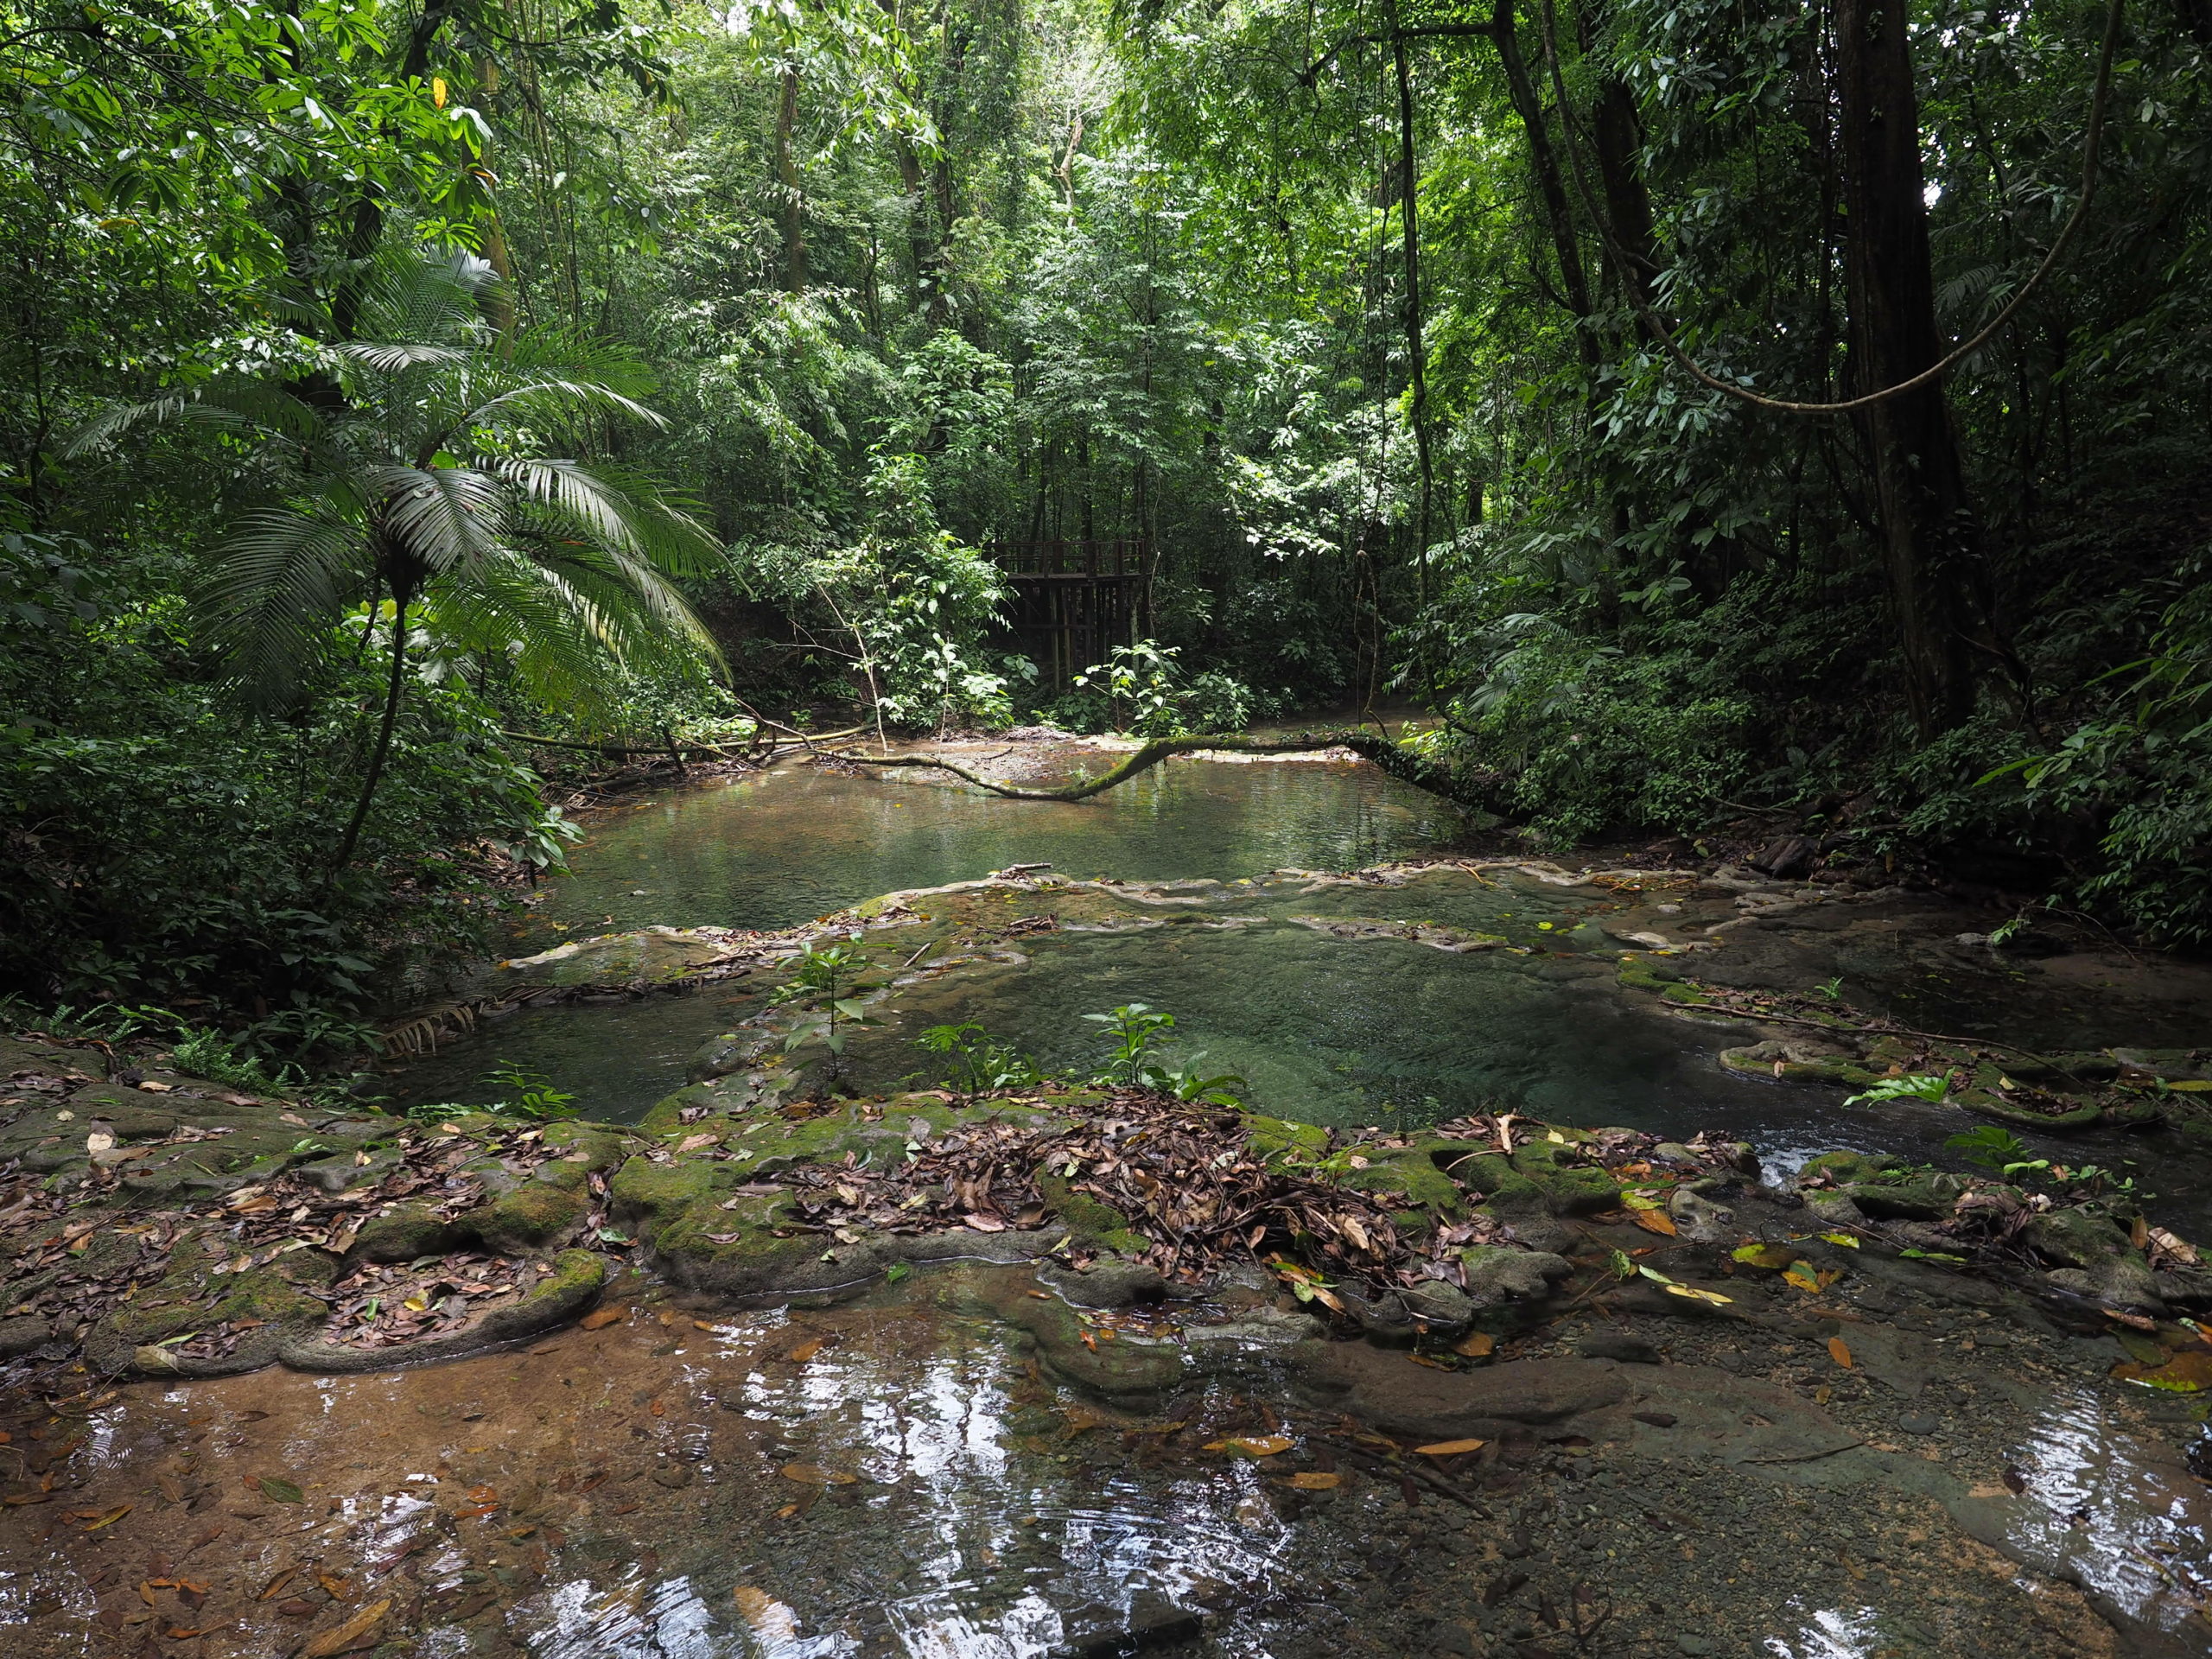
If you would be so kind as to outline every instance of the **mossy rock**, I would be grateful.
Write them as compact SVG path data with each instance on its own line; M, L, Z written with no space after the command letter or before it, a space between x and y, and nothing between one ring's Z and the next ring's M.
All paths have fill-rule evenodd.
M586 1249L569 1249L552 1258L550 1274L518 1301L494 1306L463 1330L383 1348L356 1348L324 1340L321 1320L308 1328L289 1331L278 1344L277 1358L292 1369L322 1374L353 1374L386 1369L394 1365L456 1358L539 1335L579 1318L597 1299L609 1272L605 1259Z
M2001 1122L2044 1131L2066 1131L2094 1128L2105 1120L2106 1110L2096 1100L2085 1100L2076 1106L2060 1113L2044 1113L2007 1102L1989 1089L1970 1088L1951 1096L1952 1103L1977 1116Z
M426 1206L410 1204L365 1221L356 1235L347 1252L347 1262L397 1262L448 1253L464 1242L463 1231L450 1222L442 1220Z
M2091 1268L2112 1256L2133 1253L2126 1233L2110 1219L2082 1206L2052 1211L2032 1217L2020 1236L2041 1255L2074 1268Z
M1564 1161L1573 1156L1574 1148L1546 1140L1529 1141L1515 1149L1510 1160L1515 1172L1537 1186L1548 1207L1556 1215L1580 1214L1609 1209L1618 1204L1621 1186L1605 1168Z
M1400 1197L1408 1201L1408 1208L1399 1213L1414 1215L1416 1228L1429 1225L1431 1212L1457 1216L1464 1203L1459 1185L1437 1165L1430 1153L1430 1144L1418 1141L1411 1147L1388 1153L1371 1161L1367 1168L1350 1170L1341 1178L1344 1186L1382 1197Z
M1761 1079L1823 1084L1865 1090L1880 1079L1880 1075L1849 1055L1808 1053L1803 1045L1776 1039L1723 1050L1719 1057L1724 1068Z
M1120 1210L1093 1196L1074 1191L1071 1181L1048 1170L1039 1171L1033 1178L1048 1211L1066 1230L1071 1239L1079 1246L1138 1256L1149 1248L1149 1241L1128 1228L1128 1218Z
M1248 1147L1252 1155L1265 1161L1290 1154L1301 1159L1317 1158L1326 1154L1332 1139L1328 1130L1319 1126L1291 1122L1250 1113L1245 1119Z
M590 1207L588 1198L580 1185L567 1189L547 1182L520 1182L488 1205L470 1213L466 1219L469 1229L486 1249L503 1254L520 1254L534 1250L568 1233L584 1219Z
M1947 1218L1953 1211L1964 1185L1955 1177L1939 1174L1918 1179L1870 1182L1840 1185L1839 1190L1872 1218L1933 1221Z
M1808 1185L1825 1176L1840 1186L1907 1179L1911 1167L1896 1155L1844 1149L1821 1153L1808 1160L1800 1171L1799 1185Z
M1677 969L1643 954L1630 954L1621 957L1616 970L1616 982L1620 987L1654 994L1671 1003L1694 1007L1710 1002L1710 997L1703 988L1683 976Z
M612 1214L637 1226L649 1243L664 1229L680 1222L694 1206L715 1198L734 1182L734 1166L700 1160L679 1160L659 1164L642 1155L628 1159L614 1174L610 1189Z

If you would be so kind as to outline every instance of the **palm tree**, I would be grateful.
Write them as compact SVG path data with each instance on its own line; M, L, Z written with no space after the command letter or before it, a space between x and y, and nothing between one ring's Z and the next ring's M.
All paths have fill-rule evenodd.
M346 611L365 597L370 630L390 606L390 668L380 724L359 798L332 862L333 878L350 862L385 769L406 685L410 617L454 648L506 659L526 687L550 702L591 702L608 658L643 666L719 655L671 578L709 569L721 551L714 538L651 479L620 464L550 458L618 418L666 424L639 399L652 388L635 359L561 330L526 328L499 336L483 315L497 281L481 261L460 254L389 270L371 288L356 339L318 347L315 372L300 381L217 383L192 397L118 410L87 429L73 448L83 450L141 419L184 418L213 425L281 464L289 487L283 505L252 514L229 531L198 603L251 699L265 705L289 701Z

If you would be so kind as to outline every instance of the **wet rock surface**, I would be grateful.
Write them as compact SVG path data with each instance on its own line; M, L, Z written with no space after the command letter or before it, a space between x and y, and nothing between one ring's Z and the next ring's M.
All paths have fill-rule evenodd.
M1284 1319L1257 1285L1128 1311L1069 1309L1027 1267L950 1264L836 1307L741 1312L635 1278L618 1281L598 1326L448 1365L318 1381L286 1372L98 1389L12 1412L5 1427L44 1495L0 1515L0 1565L11 1587L10 1655L182 1650L242 1656L326 1647L373 1612L366 1651L556 1655L2042 1655L2204 1652L2205 1492L2178 1450L2196 1426L2183 1400L2107 1376L2124 1351L2103 1331L2058 1324L2044 1304L1923 1264L1857 1255L1820 1291L1621 1222L1592 1221L1560 1293L1483 1356L1332 1338L1306 1314ZM1727 1303L1693 1303L1611 1271L1611 1250L1645 1249L1675 1282L1719 1287ZM1653 1356L1630 1361L1592 1350L1632 1341Z
M0 1361L8 1363L0 1565L10 1654L1046 1655L1885 1656L2212 1652L2201 1413L2212 1350L2190 1318L2211 1289L2191 1243L2114 1179L1940 1167L1862 1146L1770 1166L1741 1141L1475 1113L1356 1132L1053 1085L978 1097L905 1087L836 1098L766 991L812 931L652 931L500 969L529 997L701 981L740 993L691 1080L635 1124L528 1124L480 1113L432 1125L251 1098L172 1071L32 1040L1 1050ZM1726 1030L1730 1076L1840 1091L1941 1066L1958 1098L1894 1114L2074 1100L2029 1126L2184 1143L2207 1072L2191 1049L2020 1051L1915 1036L1899 1014L1813 992L1839 962L1891 988L1929 964L1905 898L1789 885L1753 869L1707 878L1510 867L1582 906L1489 932L1434 897L1504 867L1461 862L1249 882L1071 883L1039 871L887 898L834 919L895 963L857 991L887 1010L1023 964L1041 935L1205 938L1278 926L1357 952L1410 951L1441 972L1497 960ZM1254 915L1263 887L1297 913Z

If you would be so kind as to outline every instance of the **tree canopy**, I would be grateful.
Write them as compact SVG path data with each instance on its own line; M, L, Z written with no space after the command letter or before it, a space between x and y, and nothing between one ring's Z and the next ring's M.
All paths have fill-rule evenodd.
M2202 0L1682 3L1681 0L782 0L719 10L601 0L16 2L0 9L0 527L11 721L0 735L17 923L104 938L99 968L11 965L38 995L134 994L155 947L86 897L117 878L92 809L115 753L182 728L256 775L288 743L340 778L375 747L373 670L400 683L410 611L422 630L423 723L399 722L392 820L366 827L365 893L412 892L431 842L558 843L507 789L436 781L449 744L516 767L502 726L594 741L838 702L906 726L1126 718L1105 670L1072 683L1016 633L1005 550L1077 543L1135 550L1155 736L1280 710L1409 699L1443 717L1421 763L1470 772L1538 836L1694 835L1738 812L1777 811L1818 836L1922 849L2172 942L2212 931L2205 467L2212 443L2212 10ZM372 505L404 497L396 467L505 515L499 537L395 561ZM236 694L253 550L293 573L281 612L289 710ZM305 876L285 899L365 962L421 921L416 902L340 922ZM260 832L331 851L344 829L264 781L232 794ZM392 271L477 271L435 329L393 327ZM247 1001L298 985L242 965ZM204 418L130 423L118 412L165 404Z

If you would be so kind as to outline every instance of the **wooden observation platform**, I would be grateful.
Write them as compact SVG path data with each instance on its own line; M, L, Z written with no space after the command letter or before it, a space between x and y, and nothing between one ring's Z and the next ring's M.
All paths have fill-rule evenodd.
M1089 666L1103 663L1114 646L1130 644L1150 631L1151 547L1145 538L998 542L984 549L1005 575L1012 592L1010 626L1020 649L1037 664L1045 684L1063 686Z

